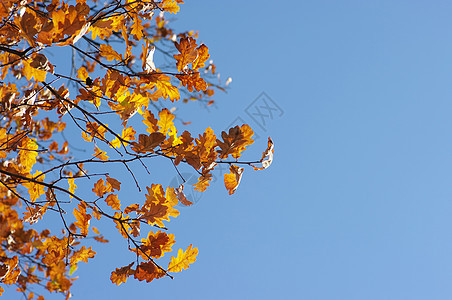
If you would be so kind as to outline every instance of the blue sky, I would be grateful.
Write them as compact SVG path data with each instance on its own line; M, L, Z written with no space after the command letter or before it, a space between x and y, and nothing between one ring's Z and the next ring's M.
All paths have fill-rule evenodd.
M74 299L158 299L366 299L452 299L452 202L451 169L452 49L450 13L452 4L448 1L294 1L192 1L183 4L174 24L177 29L199 29L199 39L206 44L224 81L230 75L233 79L229 93L216 96L216 107L208 111L195 104L181 106L180 115L193 123L186 128L197 133L209 126L220 132L238 117L251 125L259 136L245 158L259 157L266 146L267 135L275 141L275 160L270 168L259 173L247 168L236 194L230 197L220 180L191 207L181 208L181 215L167 225L178 241L172 249L185 248L192 243L200 249L197 262L173 279L165 278L146 284L131 280L118 287L110 283L110 272L116 267L128 264L134 257L126 251L126 242L112 235L110 245L95 245L98 255L89 266L81 264L76 273L80 276L72 290ZM264 92L283 112L266 119L266 125L261 127L245 111ZM164 165L170 173L158 183L167 184L175 177L169 165Z

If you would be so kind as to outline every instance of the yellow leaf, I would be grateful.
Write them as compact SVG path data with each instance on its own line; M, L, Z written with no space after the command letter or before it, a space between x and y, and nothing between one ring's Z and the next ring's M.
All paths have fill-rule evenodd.
M115 50L113 50L112 46L103 44L101 44L100 49L100 55L104 57L109 61L116 60L122 61L122 55L118 54Z
M107 161L109 157L107 156L105 151L100 150L96 145L94 149L95 153L92 155L95 156L97 158L101 159L99 160Z
M89 74L85 67L82 67L78 69L77 74L77 78L78 78L83 81L85 81L89 76Z
M38 199L39 199L39 197L45 193L44 190L44 185L37 183L29 181L30 182L26 182L22 183L23 186L27 188L30 196L30 200L33 202ZM33 175L33 179L37 180L38 181L42 181L46 177L44 176L46 175L41 175L41 171L35 171L37 172ZM40 174L39 178L35 178Z
M175 117L175 116L166 108L159 112L159 119L160 119L157 123L158 126L160 127L159 132L160 132L166 135L167 133L171 132L171 129L175 128L173 121Z
M176 1L172 0L167 0L163 1L162 9L171 13L177 14L177 13L179 10L180 9Z
M171 261L168 266L167 270L170 272L179 272L185 269L189 268L189 264L194 262L196 261L196 257L198 253L198 249L196 247L192 249L192 245L190 245L184 253L182 249L178 249L178 253L177 257L171 257Z
M155 85L158 91L161 92L163 98L168 98L172 101L180 99L180 97L179 90L168 81L164 80L159 80L155 82Z
M77 188L77 187L74 182L75 181L74 178L68 178L69 190L72 193L74 193L76 188ZM73 176L72 172L70 172L69 175L69 177L72 177ZM70 198L72 198L74 197L70 195Z
M18 159L19 163L23 168L23 172L30 172L33 166L36 162L36 158L38 154L36 151L38 148L36 141L27 137L25 137L22 141L19 153L19 155Z
M143 36L143 32L142 31L144 28L141 23L141 19L139 18L137 14L135 14L134 18L134 22L132 26L131 34L133 35L135 40L141 40Z

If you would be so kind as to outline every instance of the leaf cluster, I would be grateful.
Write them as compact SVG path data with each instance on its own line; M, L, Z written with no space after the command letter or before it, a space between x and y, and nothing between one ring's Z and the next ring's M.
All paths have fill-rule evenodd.
M164 14L177 14L182 0L119 0L111 1L81 0L64 2L59 0L3 0L0 5L0 265L0 296L4 291L3 286L15 285L17 291L30 299L44 299L43 295L34 292L36 287L70 296L71 285L76 278L72 276L80 262L88 263L97 253L86 245L91 238L100 243L109 242L92 223L107 220L116 227L118 234L127 241L127 249L133 253L134 261L111 272L111 281L118 285L127 281L128 277L147 282L187 269L195 260L199 250L191 245L184 251L179 249L176 256L171 257L166 268L160 261L175 243L175 236L168 232L167 223L179 215L177 204L192 205L184 194L185 181L178 169L182 165L187 165L200 175L193 187L196 191L205 192L212 181L214 169L220 164L229 165L230 172L224 175L225 187L231 195L237 190L245 169L238 165L247 165L257 170L268 168L273 160L273 143L271 138L261 158L255 161L238 161L242 154L253 142L253 131L248 125L236 126L216 136L210 127L196 136L188 131L177 131L177 115L164 106L175 101L194 101L211 106L216 91L224 91L225 86L217 81L217 74L206 45L197 41L197 34L192 31L175 33ZM164 187L159 184L151 184L143 188L141 178L135 177L137 165L149 172L145 161L158 158L171 161L184 183L176 187ZM128 181L134 183L142 198L132 202L121 191L121 185ZM67 50L72 53L70 68L59 66L52 53ZM114 178L107 172L95 173L96 166L124 168L122 177ZM80 152L73 145L75 131L90 153ZM58 216L61 221L57 227L45 221L49 213ZM145 131L141 131L131 119L142 121ZM157 51L166 61L153 61ZM45 229L38 231L35 223L43 225ZM70 130L71 139L64 135Z

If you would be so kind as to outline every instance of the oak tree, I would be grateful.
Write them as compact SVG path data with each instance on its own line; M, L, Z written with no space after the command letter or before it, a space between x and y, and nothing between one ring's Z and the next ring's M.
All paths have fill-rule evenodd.
M81 0L64 2L60 0L2 0L0 4L0 164L0 295L6 285L15 285L17 292L25 295L27 299L44 299L43 291L63 293L69 299L71 286L75 279L72 274L80 262L88 263L96 254L94 240L101 243L108 242L94 223L103 221L110 222L131 253L129 265L112 267L111 282L120 285L130 278L148 282L187 269L196 259L199 250L191 245L179 250L163 265L161 258L168 252L172 252L175 238L168 228L168 222L179 215L177 204L192 205L183 192L187 184L178 168L185 164L198 173L198 181L192 186L196 191L204 192L212 181L214 169L220 164L229 165L229 173L224 174L224 184L230 195L236 191L246 166L259 170L269 167L273 158L273 142L269 137L267 149L254 161L240 161L241 154L253 141L253 132L249 125L236 126L216 135L211 128L196 134L181 130L173 111L164 107L176 101L197 101L210 106L214 92L224 90L224 85L217 81L217 71L211 60L208 46L199 42L195 31L174 32L165 16L178 13L182 0ZM158 158L171 162L173 168L167 172L177 172L184 182L175 187L152 183L136 176L137 168L148 170L148 160ZM131 200L120 192L125 181L132 182L142 198ZM99 165L124 169L120 176L113 177L109 172L92 172ZM78 151L72 145L77 136L83 140L85 152ZM69 53L67 66L57 62L58 54ZM52 214L59 217L59 225L47 221ZM42 292L34 294L31 290L39 286ZM155 52L165 59L154 61ZM63 132L70 132L70 140ZM144 127L137 126L138 119Z

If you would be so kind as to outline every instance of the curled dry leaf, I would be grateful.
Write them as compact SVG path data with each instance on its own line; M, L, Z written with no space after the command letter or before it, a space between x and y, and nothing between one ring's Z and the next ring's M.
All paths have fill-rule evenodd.
M193 203L187 199L184 193L183 194L184 185L182 184L174 191L176 192L176 196L180 203L181 203L186 206L191 206Z
M273 142L269 136L268 141L268 146L266 150L263 153L262 157L260 161L262 163L262 167L257 167L253 165L254 170L262 170L268 168L271 164L273 160L274 146Z
M231 196L236 190L241 180L242 175L244 170L245 169L234 165L230 165L230 173L228 173L224 174L224 180L225 186L229 192Z
M150 47L143 45L143 70L144 71L148 73L155 71L157 70L153 61L153 58L155 50L155 46L151 45Z

